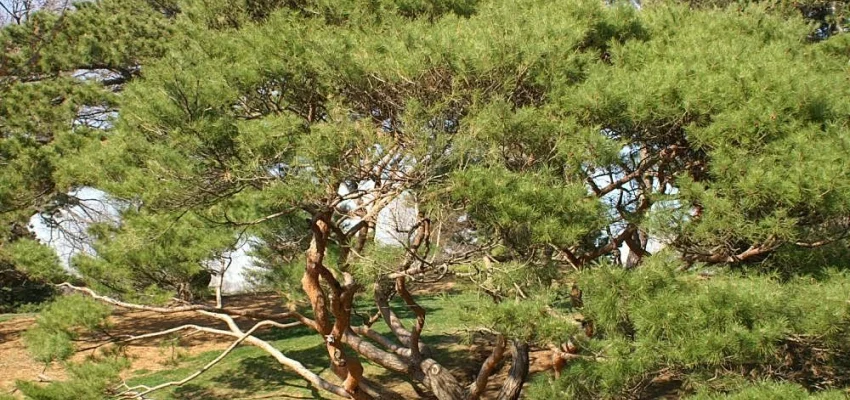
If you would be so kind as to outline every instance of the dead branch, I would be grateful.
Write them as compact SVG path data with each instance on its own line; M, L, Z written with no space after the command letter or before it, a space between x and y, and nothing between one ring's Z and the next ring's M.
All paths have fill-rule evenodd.
M352 398L344 388L326 381L305 367L301 363L286 356L269 343L253 336L243 333L230 315L221 312L225 310L218 310L213 307L201 305L192 305L177 307L154 307L128 303L100 295L90 289L77 287L66 282L58 286L85 293L99 301L125 308L168 313L188 311L195 311L205 315L225 321L230 329L229 331L195 325L185 325L169 330L168 334L183 329L192 329L203 332L234 337L240 339L236 345L244 341L263 350L271 355L281 364L291 369L316 387L344 398ZM269 320L258 323L255 328L268 325L282 327L290 327L290 324L282 324ZM159 336L167 333L158 332L149 334L136 336L133 340L149 337ZM313 321L306 319L308 326L314 326ZM293 313L284 313L283 315L292 316Z

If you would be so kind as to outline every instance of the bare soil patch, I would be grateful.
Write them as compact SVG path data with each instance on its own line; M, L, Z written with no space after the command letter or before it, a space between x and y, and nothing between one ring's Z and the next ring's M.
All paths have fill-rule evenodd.
M51 366L46 369L44 365L33 360L23 343L22 334L35 322L35 318L31 316L23 316L0 322L0 393L11 393L15 388L15 380L38 380L40 374L61 379L65 377L64 371L57 365Z

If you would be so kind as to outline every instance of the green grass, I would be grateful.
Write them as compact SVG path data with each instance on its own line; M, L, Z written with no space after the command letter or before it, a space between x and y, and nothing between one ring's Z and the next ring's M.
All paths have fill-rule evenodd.
M333 398L314 390L298 375L285 368L264 352L251 346L240 346L218 364L197 378L183 386L163 389L150 397L161 400L217 400L247 398L303 399L318 399ZM461 294L421 296L418 300L428 313L422 340L431 346L434 358L450 368L467 367L471 364L467 358L472 356L468 351L452 352L462 345L455 333L463 327L463 307L473 305L483 300L470 293ZM333 381L337 380L328 368L328 357L320 337L305 326L283 330L276 329L265 331L258 336L270 342L287 356L300 362L314 372ZM138 370L127 384L152 386L174 380L180 380L218 356L219 351L210 351L185 359L175 368L152 373ZM405 385L403 378L363 360L365 375L385 385ZM414 316L401 301L393 301L393 309L410 324ZM387 326L380 321L373 326L380 332L388 334ZM361 315L370 315L375 312L374 307L358 309Z

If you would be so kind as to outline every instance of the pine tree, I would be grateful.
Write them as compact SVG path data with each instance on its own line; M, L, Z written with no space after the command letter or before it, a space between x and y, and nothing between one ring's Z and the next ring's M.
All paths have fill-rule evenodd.
M810 41L812 26L800 15L758 3L709 8L662 2L640 8L594 1L245 1L184 1L147 13L126 19L107 2L79 6L63 25L85 32L86 22L108 17L120 40L115 55L101 41L117 37L112 32L89 42L56 41L57 64L80 69L58 55L103 55L103 62L129 66L131 82L117 95L105 95L102 85L65 78L52 66L51 85L68 84L87 106L96 98L121 106L108 135L97 129L45 129L80 118L70 102L60 119L50 91L29 95L3 143L10 149L3 181L37 193L47 187L54 200L71 185L93 185L135 206L122 210L122 224L94 227L96 255L76 258L81 284L60 286L114 306L160 312L194 311L230 328L188 326L258 347L317 388L344 398L367 399L394 395L362 372L364 360L419 382L438 400L478 399L499 363L509 360L510 372L498 399L518 399L529 374L529 348L550 348L559 379L536 378L528 394L533 398L641 398L672 394L708 397L794 396L846 386L849 281L845 272L828 269L846 267L850 201L847 70L848 39L840 32L822 41ZM298 291L290 312L276 315L189 302L181 305L154 304L203 268L203 263L230 247L239 233L259 239L257 252L272 279ZM429 312L418 303L409 283L418 278L470 278L491 300L477 307L469 324L486 327L495 346L474 379L465 383L438 362L422 339ZM335 379L320 377L252 332L265 325L287 328L296 321L321 337ZM419 214L400 250L374 245L378 214L403 193L415 199ZM41 359L67 358L72 327L45 318L32 338L48 345ZM3 204L20 204L19 220L55 200L31 205L10 188L0 193ZM365 325L352 312L359 304L379 310ZM415 318L403 322L389 300L396 295ZM251 331L240 330L233 318L258 320ZM92 319L78 322L89 327L102 315L88 302ZM11 60L29 60L22 49L4 53ZM28 30L6 28L10 37L37 30L34 21ZM24 393L37 398L52 398L30 386ZM124 395L146 396L148 388L131 388ZM663 242L667 249L655 253L649 239ZM816 357L816 368L806 370L804 357ZM41 130L51 133L45 144L38 141ZM23 166L40 172L27 179ZM371 327L385 322L387 335ZM631 253L624 266L621 249Z

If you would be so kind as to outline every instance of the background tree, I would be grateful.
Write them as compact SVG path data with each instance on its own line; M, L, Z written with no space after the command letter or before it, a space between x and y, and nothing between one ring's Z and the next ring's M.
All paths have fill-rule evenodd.
M29 19L31 15L39 11L62 12L70 6L70 2L58 0L5 0L0 3L0 25L11 24L20 24L24 23Z

